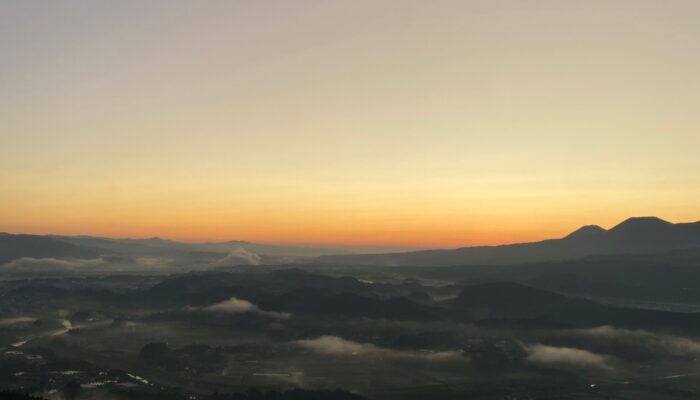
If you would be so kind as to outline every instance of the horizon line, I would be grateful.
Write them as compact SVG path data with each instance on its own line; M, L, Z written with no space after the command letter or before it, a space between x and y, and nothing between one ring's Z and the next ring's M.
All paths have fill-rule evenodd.
M650 215L646 216L635 216L629 217L607 228L597 224L585 224L571 230L559 237L545 237L538 240L515 242L506 242L491 244L465 244L454 247L448 246L440 246L412 245L393 243L340 243L296 242L254 241L243 239L217 239L191 240L157 235L153 236L115 236L84 233L76 234L37 232L18 232L0 231L0 234L42 236L49 237L54 236L80 238L95 238L113 240L159 240L187 244L222 244L232 242L238 242L255 245L281 246L307 248L317 248L329 250L339 249L357 249L366 248L406 250L411 251L449 249L455 249L469 247L493 247L529 243L534 243L545 240L561 239L582 228L596 226L608 231L627 221L635 219L655 219L675 225L682 224L700 223L700 220L684 222L674 222L655 216Z

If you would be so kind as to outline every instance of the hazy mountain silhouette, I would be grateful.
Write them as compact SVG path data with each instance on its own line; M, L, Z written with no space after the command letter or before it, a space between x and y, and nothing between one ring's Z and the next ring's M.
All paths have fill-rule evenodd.
M492 320L516 322L527 326L538 327L583 328L608 325L636 329L665 329L681 332L698 332L700 328L700 313L687 313L611 306L584 299L570 297L544 290L512 282L495 282L465 287L457 298L443 302L452 313L453 318L469 321L483 321Z
M157 237L142 239L120 239L86 236L52 236L56 239L78 245L96 248L106 251L124 254L159 255L173 253L189 253L196 252L217 254L225 254L238 249L244 249L256 254L280 257L312 257L332 253L343 253L343 250L302 246L268 245L236 240L221 242L195 243L187 243L164 239Z
M38 235L0 233L0 266L14 260L24 258L69 260L86 259L93 259L101 257L128 262L139 257L161 257L168 260L169 265L183 265L187 266L213 263L236 251L259 258L265 263L273 264L284 263L316 257L325 254L343 254L344 250L299 246L273 245L253 243L244 241L234 241L203 243L188 243L169 240L156 237L141 239L119 239L89 236Z
M31 235L17 235L4 233L0 233L0 265L13 260L23 258L43 258L66 259L90 259L99 257L100 252L90 248L69 243L64 242L50 237Z
M655 217L638 217L628 219L609 230L593 225L585 226L560 239L552 239L539 242L494 246L467 247L447 250L432 250L398 253L319 256L318 261L323 263L398 266L406 265L427 266L514 264L520 263L572 259L593 255L618 254L649 254L683 249L700 248L700 222L674 224Z
M257 244L241 241L233 241L217 243L184 243L157 238L143 239L116 239L85 236L49 236L0 234L0 265L21 258L92 259L102 256L133 260L138 257L153 256L167 258L172 265L192 266L197 265L226 265L228 253L239 251L256 258L256 263L276 264L311 260L315 263L350 265L414 266L486 265L500 265L552 261L572 260L594 255L633 254L648 254L691 249L700 249L700 222L675 224L653 217L631 218L608 230L594 225L585 226L560 239L552 239L539 242L494 246L467 247L445 250L429 250L393 253L353 254L338 254L328 249Z

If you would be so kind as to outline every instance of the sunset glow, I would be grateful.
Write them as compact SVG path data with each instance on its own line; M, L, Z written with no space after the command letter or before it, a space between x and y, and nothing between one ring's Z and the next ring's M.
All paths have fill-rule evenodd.
M100 4L89 2L14 2L4 5L0 18L0 88L0 231L20 233L86 234L116 237L162 237L191 241L244 240L269 243L441 247L522 242L562 236L584 224L609 227L632 215L655 215L677 223L700 220L700 150L699 75L700 3L689 1L662 10L658 1L569 2L565 1L370 1L235 2L123 1Z

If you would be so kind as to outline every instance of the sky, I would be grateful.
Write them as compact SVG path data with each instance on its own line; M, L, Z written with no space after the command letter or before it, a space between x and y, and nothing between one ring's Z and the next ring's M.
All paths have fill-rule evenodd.
M388 1L379 0L283 1L67 1L7 1L0 5L0 231L136 237L158 236L191 241L238 239L270 243L443 247L520 242L562 236L584 224L598 224L607 228L630 216L655 215L674 222L700 221L700 51L700 1L586 0Z

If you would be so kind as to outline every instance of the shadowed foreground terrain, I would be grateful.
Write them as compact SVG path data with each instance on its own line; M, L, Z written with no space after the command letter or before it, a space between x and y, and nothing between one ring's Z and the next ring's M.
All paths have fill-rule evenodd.
M456 281L439 286L421 283L421 271L357 270L360 279L333 272L257 267L161 276L120 275L101 277L39 278L2 281L0 385L10 391L48 398L113 398L296 399L329 399L342 398L399 399L612 398L659 399L692 398L698 394L700 343L693 338L700 332L700 314L628 306L568 295L517 282L472 283ZM382 274L384 281L368 279ZM313 392L286 392L298 388ZM340 389L345 392L315 392Z
M91 399L637 399L688 399L700 397L700 295L700 247L695 247L695 224L671 228L656 219L628 220L625 236L628 242L653 240L657 228L683 231L659 251L592 254L572 258L485 265L423 266L392 266L325 263L326 258L302 257L280 264L261 262L272 256L239 249L225 254L157 240L109 240L3 235L9 261L0 267L0 387L7 391L2 398ZM608 235L597 229L584 229L573 236ZM224 257L225 263L207 262Z

